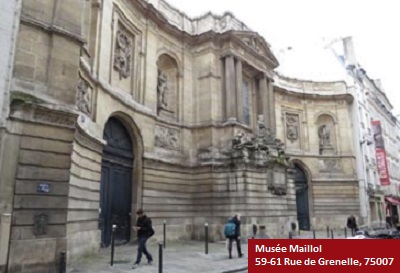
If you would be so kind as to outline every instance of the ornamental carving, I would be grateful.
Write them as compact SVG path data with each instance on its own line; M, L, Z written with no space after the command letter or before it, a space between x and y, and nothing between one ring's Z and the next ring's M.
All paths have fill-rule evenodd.
M158 71L157 90L157 98L158 98L157 102L157 106L158 110L163 109L163 110L167 110L168 105L167 100L168 82L167 76L159 69Z
M320 146L322 147L326 146L330 146L331 144L331 132L330 128L326 125L321 125L318 129L318 134L320 142Z
M336 172L341 172L341 167L340 160L338 159L327 158L327 159L320 160L320 168L321 172L325 172L329 173Z
M232 148L235 150L239 150L245 148L251 150L263 150L267 151L271 148L275 149L282 150L284 145L281 140L277 139L274 133L270 129L265 127L264 122L262 114L258 120L258 124L257 135L244 134L240 132L236 134L232 141Z
M286 135L287 139L293 142L299 139L299 117L298 115L290 114L286 114Z
M158 147L171 150L179 150L180 148L180 130L171 128L157 125L155 128L155 146Z
M77 96L76 100L77 108L82 112L88 115L91 115L92 111L91 102L91 90L90 90L88 82L81 78L80 77L78 81L77 92Z
M74 127L75 126L76 118L72 116L63 115L54 113L54 112L49 111L45 111L36 109L34 113L33 119L36 121L42 122L44 123L58 125L62 125L70 127Z
M48 215L43 213L34 216L34 228L33 232L35 236L39 236L47 234Z
M119 73L120 79L124 78L128 78L130 76L131 68L131 60L132 42L131 40L126 33L122 30L118 30L117 32L116 39L116 43L114 57L114 67Z

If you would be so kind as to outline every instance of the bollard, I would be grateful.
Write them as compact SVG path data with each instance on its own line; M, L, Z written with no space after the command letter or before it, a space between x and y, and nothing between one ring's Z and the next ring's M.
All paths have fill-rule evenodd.
M329 232L329 226L327 226L327 237L328 239L330 235Z
M60 262L59 273L66 273L66 252L64 251L62 251L60 257Z
M208 223L205 223L205 254L208 254Z
M292 239L292 232L289 231L289 239Z
M334 232L332 228L331 231L331 239L334 239Z
M113 266L114 260L114 255L115 239L115 233L117 226L118 225L114 225L112 226L111 243L111 258L110 265Z
M344 231L345 238L347 238L347 228L345 226Z
M313 239L316 239L316 232L317 231L313 230Z
M159 269L158 273L162 273L163 269L163 243L161 242L159 242Z
M166 247L166 220L164 220L163 227L163 246L165 250Z

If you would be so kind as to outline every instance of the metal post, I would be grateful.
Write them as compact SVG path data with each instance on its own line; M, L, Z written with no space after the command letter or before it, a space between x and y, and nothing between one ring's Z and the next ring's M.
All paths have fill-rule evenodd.
M161 242L159 242L159 269L158 273L162 273L163 269L163 243Z
M59 273L66 273L66 252L64 251L62 251L60 257L60 262Z
M299 237L301 235L301 231L299 227L298 232Z
M330 235L329 232L329 226L327 226L327 235L328 239Z
M114 254L115 238L115 233L117 226L118 225L113 225L112 227L111 244L111 260L110 265L113 266L114 260Z
M347 228L345 226L344 231L345 238L347 238Z
M332 228L331 231L331 239L334 239L334 232Z
M313 230L313 239L316 239L316 232L317 231Z
M205 223L205 254L208 254L208 223Z
M292 239L292 232L289 231L289 239Z
M163 247L166 248L166 220L164 220L163 227Z

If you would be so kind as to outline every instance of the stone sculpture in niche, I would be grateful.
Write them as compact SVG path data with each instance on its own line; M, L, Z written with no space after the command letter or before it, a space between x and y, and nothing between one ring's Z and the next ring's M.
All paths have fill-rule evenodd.
M320 141L320 146L329 146L331 145L330 132L330 128L326 125L321 125L318 130L318 133Z
M89 115L91 114L91 94L89 88L89 86L87 82L81 78L78 80L77 95L77 100L76 98L77 107L79 110Z
M132 43L129 37L122 30L118 30L117 33L116 37L116 41L114 61L114 68L119 72L120 78L120 79L129 77L131 70L131 57Z
M298 130L299 132L299 126L298 121L299 123L299 118L297 115L293 115L287 114L286 125L287 131L287 135L286 133L287 139L288 139L292 142L296 141L299 137Z
M331 140L331 128L327 125L322 125L318 128L319 144L320 155L325 155L334 154L334 149Z
M166 99L168 88L167 77L159 68L158 73L157 91L158 99L158 110L162 109L166 110L168 106L167 99Z
M34 216L34 229L33 233L37 236L45 235L47 233L48 215L43 213Z

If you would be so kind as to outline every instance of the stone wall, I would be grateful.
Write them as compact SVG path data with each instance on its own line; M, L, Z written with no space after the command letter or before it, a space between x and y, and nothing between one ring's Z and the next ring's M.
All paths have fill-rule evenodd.
M353 101L353 97L347 93L345 82L307 82L281 77L277 77L275 91L277 123L277 135L286 143L286 151L291 157L293 162L302 168L306 174L308 180L310 204L310 215L312 227L318 229L323 229L327 226L335 228L344 228L347 218L350 214L359 215L359 188L356 174L355 153L353 145L353 124L351 111L349 106ZM326 146L321 146L320 128L323 124L329 126L329 138L330 144Z
M67 256L69 261L74 261L85 254L95 252L99 250L100 244L99 216L100 198L101 165L103 144L90 137L80 128L75 134L71 159L71 166L69 186L67 222L67 235L68 247Z
M55 264L59 257L60 253L66 249L66 229L69 187L68 183L71 163L72 146L76 116L26 104L18 105L12 104L12 133L15 139L21 140L13 147L7 147L14 150L14 158L18 159L15 179L11 179L15 190L12 204L13 208L9 260L9 272L54 272ZM41 249L40 253L36 249Z

